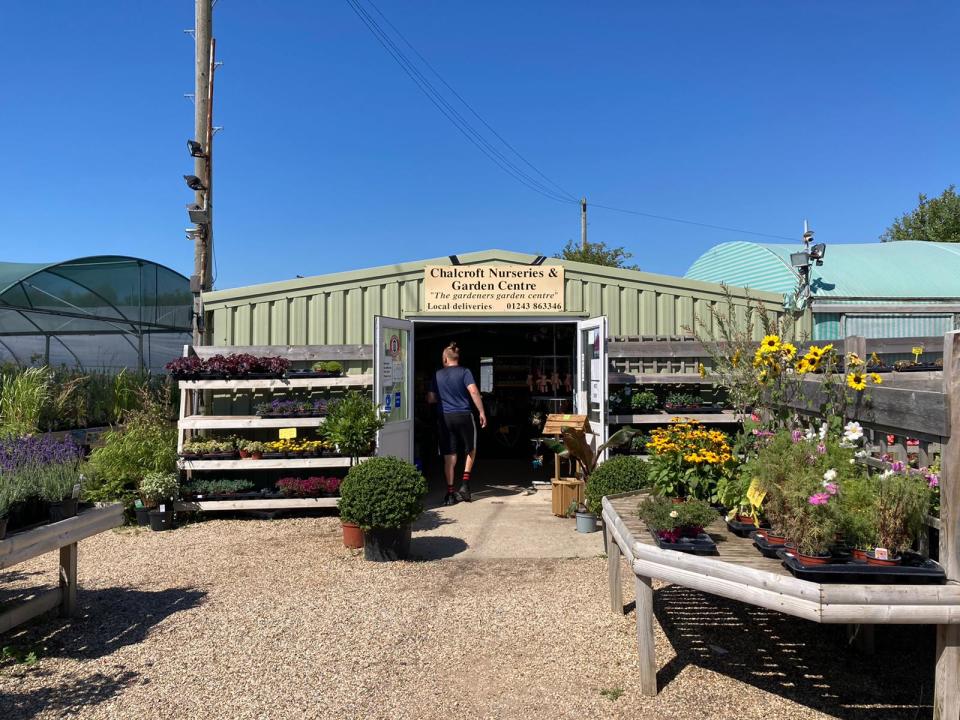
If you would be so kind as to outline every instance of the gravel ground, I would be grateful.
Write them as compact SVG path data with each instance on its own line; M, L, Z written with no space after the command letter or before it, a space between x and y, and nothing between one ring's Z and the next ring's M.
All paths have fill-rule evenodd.
M878 635L878 655L865 659L845 650L842 631L670 586L657 592L658 631L661 695L649 699L640 694L635 660L633 614L622 617L609 613L603 558L524 560L445 560L377 565L366 562L340 544L338 519L325 517L276 520L211 520L164 534L125 528L86 540L80 545L81 616L69 624L52 617L0 638L6 657L0 660L0 718L419 718L721 718L735 720L834 717L909 720L930 717L933 647L930 628L888 628ZM46 555L0 575L0 604L40 581L55 582L55 555ZM33 651L37 662L16 662Z

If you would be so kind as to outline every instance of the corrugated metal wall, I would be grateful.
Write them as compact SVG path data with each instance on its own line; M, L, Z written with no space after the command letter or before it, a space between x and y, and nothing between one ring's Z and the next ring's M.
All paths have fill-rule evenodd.
M399 273L372 272L368 279L353 273L318 277L316 284L294 281L214 293L205 301L215 345L338 344L371 343L373 339L373 316L378 315L409 318L419 315L423 295L422 266L411 271L406 264ZM652 274L612 271L607 275L601 267L582 272L567 265L565 276L566 313L572 318L607 315L612 336L671 336L688 334L697 316L708 320L710 306L724 300L721 286L676 279ZM768 293L755 293L770 313L782 312L781 299Z

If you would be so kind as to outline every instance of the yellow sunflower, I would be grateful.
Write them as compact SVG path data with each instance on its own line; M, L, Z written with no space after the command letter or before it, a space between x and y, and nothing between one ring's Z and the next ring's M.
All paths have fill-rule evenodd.
M798 374L804 374L810 371L810 365L809 361L806 357L802 357L795 363L795 369Z
M879 374L875 373L870 373L869 375L870 379L873 383L878 385L882 384L883 380Z
M857 371L850 372L847 377L847 385L851 388L857 391L861 391L865 389L866 385L866 376L863 372Z
M781 353L785 360L789 361L793 359L797 353L797 349L792 343L786 342L781 345Z
M761 342L760 349L761 350L766 353L777 352L781 347L781 343L780 338L776 335L771 334L764 337Z

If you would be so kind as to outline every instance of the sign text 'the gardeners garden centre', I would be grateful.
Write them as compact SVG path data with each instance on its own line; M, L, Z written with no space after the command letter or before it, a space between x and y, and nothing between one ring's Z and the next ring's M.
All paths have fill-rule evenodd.
M543 266L488 264L473 265L425 266L423 311L450 312L529 313L564 311L564 266Z

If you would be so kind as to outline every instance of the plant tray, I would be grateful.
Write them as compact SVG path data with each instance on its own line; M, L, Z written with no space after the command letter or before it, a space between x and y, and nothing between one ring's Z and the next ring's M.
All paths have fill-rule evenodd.
M764 537L755 534L755 530L748 537L752 537L754 545L761 554L765 557L773 559L778 559L777 552L784 549L784 545L780 544L774 544L768 543Z
M725 520L729 531L737 536L745 538L750 537L750 534L758 529L758 526L753 523L745 523L732 520ZM759 527L765 527L762 523Z
M292 370L287 372L287 377L306 378L329 378L340 377L342 373L340 372L319 371L305 370Z
M936 562L928 559L924 560L918 556L915 562L896 566L877 566L858 561L836 562L809 568L802 566L796 557L788 551L782 549L777 553L785 566L796 578L819 583L878 584L945 584L946 578L943 568Z
M716 544L708 534L702 533L696 538L683 538L678 542L674 543L661 539L654 531L650 530L651 534L654 538L657 545L660 549L671 550L699 555L717 555L717 549Z
M262 455L263 459L281 459L287 457L287 453L283 452L264 452Z
M665 406L666 413L701 413L718 412L720 408L716 408L700 405L674 405L670 406Z
M944 368L933 363L920 363L922 364L907 366L909 367L899 368L894 367L894 371L899 372L921 372L938 371Z
M249 372L240 375L230 376L234 379L279 379L283 377L283 373L269 372Z
M221 460L234 459L239 455L235 452L217 452L215 453L206 453L199 457L200 459L209 460L215 459L216 460Z

